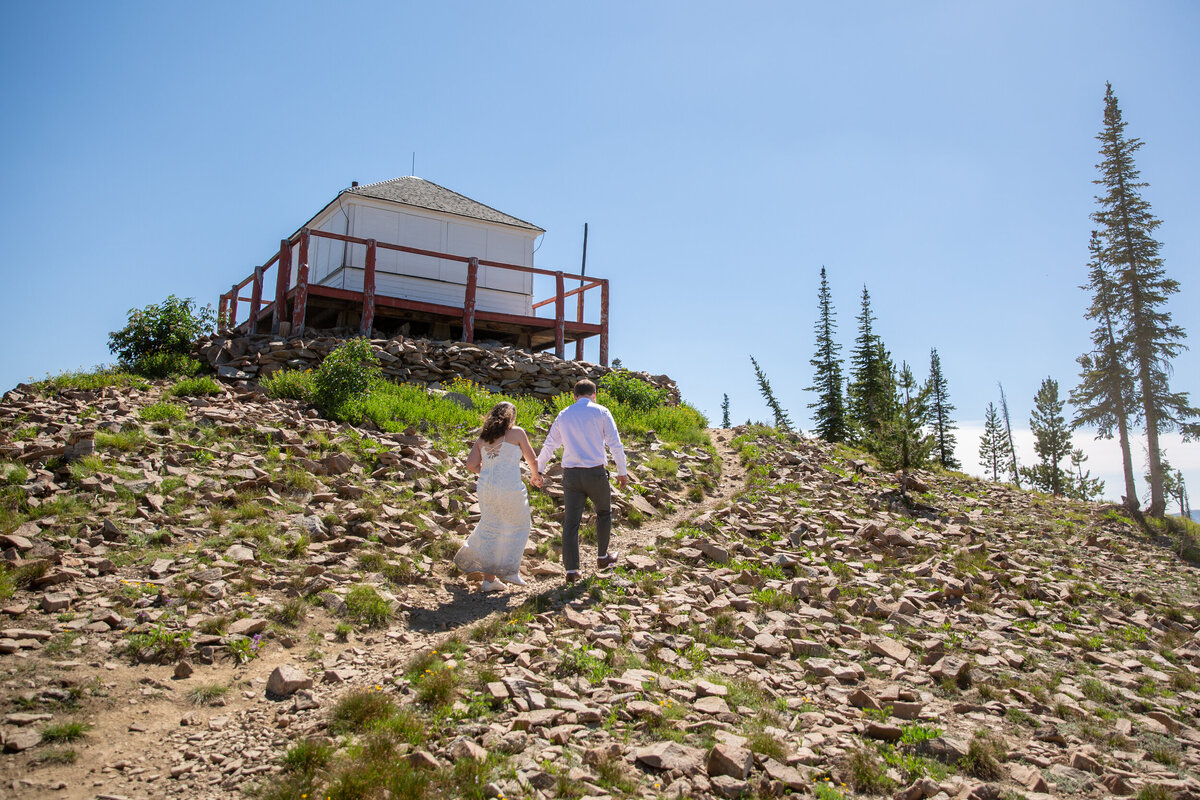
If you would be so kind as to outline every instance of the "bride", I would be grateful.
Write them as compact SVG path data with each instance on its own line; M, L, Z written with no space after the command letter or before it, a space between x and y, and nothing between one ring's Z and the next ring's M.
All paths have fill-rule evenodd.
M532 471L530 483L535 486L542 486L535 453L524 430L515 426L516 408L511 402L501 402L491 409L484 421L481 432L466 460L467 469L479 475L477 493L481 517L474 531L454 557L454 562L464 573L483 572L482 592L500 591L505 583L525 585L518 571L531 526L529 504L521 473L522 455Z

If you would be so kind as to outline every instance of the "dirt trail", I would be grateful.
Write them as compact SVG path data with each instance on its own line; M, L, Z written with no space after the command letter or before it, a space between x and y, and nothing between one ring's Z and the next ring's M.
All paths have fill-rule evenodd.
M440 592L409 610L409 627L415 633L426 635L433 632L452 632L480 621L494 613L513 610L534 596L553 597L565 586L561 575L535 577L525 574L527 586L510 586L502 592L487 594L472 590L462 578L446 581L441 588L453 597L447 603L445 594ZM611 547L621 556L623 562L628 555L645 555L662 534L670 534L679 525L689 519L727 503L744 484L745 470L730 443L734 434L726 429L707 429L723 466L715 491L697 504L685 503L667 516L654 519L637 528L614 525ZM594 550L584 546L581 550L582 579L586 581L594 571Z

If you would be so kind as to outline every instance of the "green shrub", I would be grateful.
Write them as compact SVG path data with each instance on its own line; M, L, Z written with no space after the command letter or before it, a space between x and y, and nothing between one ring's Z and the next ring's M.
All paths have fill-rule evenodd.
M655 387L626 370L616 370L602 377L599 382L599 387L605 390L609 395L625 405L637 411L649 411L664 404L667 398L667 390Z
M187 378L176 383L169 392L174 396L197 396L222 394L223 390L220 384L212 378L207 376Z
M161 303L149 305L141 309L129 309L127 326L109 334L109 350L117 356L123 368L151 377L163 377L174 374L195 374L186 370L192 365L198 363L188 357L194 341L212 330L215 317L211 305L199 309L191 298L183 299L171 295ZM153 371L157 374L150 375L142 369Z
M159 402L142 408L139 412L139 418L145 421L152 422L184 419L186 415L185 409L178 404L167 402Z
M355 338L342 343L324 359L316 371L314 379L314 402L326 415L339 420L361 415L361 411L355 408L356 402L361 403L373 385L381 379L378 359L373 352L370 342L364 338Z
M273 374L260 380L260 384L270 397L278 399L287 398L307 402L311 402L314 395L315 385L313 370L285 370Z

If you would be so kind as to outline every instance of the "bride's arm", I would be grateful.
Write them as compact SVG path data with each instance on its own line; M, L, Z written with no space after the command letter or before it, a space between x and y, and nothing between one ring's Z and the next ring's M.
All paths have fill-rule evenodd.
M527 434L523 429L515 429L514 432L518 439L517 443L521 449L525 459L529 466L531 471L531 477L530 482L535 486L541 486L542 482L542 478L539 471L537 455L530 444Z
M479 474L481 470L481 440L477 438L466 460L465 465L468 470L473 473Z

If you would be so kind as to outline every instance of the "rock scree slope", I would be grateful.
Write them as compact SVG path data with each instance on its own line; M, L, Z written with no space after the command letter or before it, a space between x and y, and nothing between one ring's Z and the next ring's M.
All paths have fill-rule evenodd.
M556 548L561 495L555 482L530 496L535 521L524 564L527 584L484 596L448 559L477 516L472 478L442 446L416 430L394 435L331 423L300 403L233 388L184 403L184 419L147 420L143 410L164 400L165 383L138 388L9 394L0 405L0 454L8 522L0 539L5 568L0 593L0 795L23 798L282 797L303 784L349 798L347 776L373 734L362 708L416 722L404 741L389 741L389 757L429 782L431 796L584 797L894 796L899 798L1200 797L1200 601L1196 570L1152 543L1113 506L1064 501L950 473L917 473L904 504L894 475L876 470L853 451L759 427L709 431L712 446L667 444L652 435L627 441L636 489L617 498L618 567L565 587ZM317 770L302 771L298 745L325 753Z

